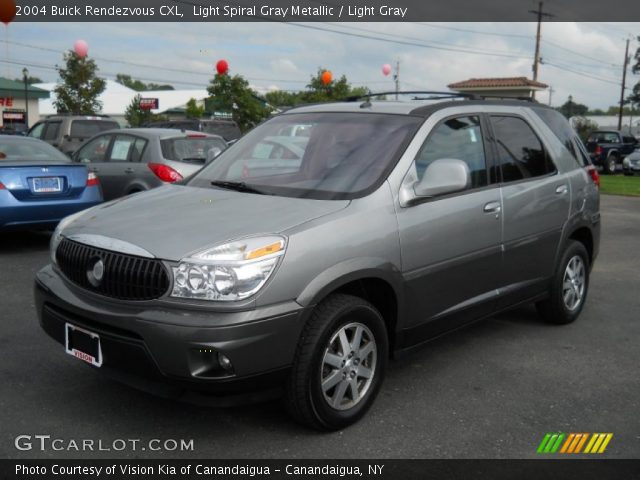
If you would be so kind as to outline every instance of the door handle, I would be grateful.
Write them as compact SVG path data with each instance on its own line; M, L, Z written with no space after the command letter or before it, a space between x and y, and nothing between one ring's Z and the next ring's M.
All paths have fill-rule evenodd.
M130 174L130 173L134 173L134 169L129 167L124 170L124 172Z
M561 185L557 187L555 191L556 194L563 195L567 193L568 192L568 188L567 185Z
M486 213L494 213L498 214L501 210L501 203L498 201L488 202L484 207L483 210Z

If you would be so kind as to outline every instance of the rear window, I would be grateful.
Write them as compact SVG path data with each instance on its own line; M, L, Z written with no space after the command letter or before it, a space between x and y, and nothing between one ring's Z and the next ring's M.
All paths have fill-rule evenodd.
M58 150L46 143L39 141L16 139L0 139L0 164L4 161L23 162L58 161L70 162L69 158Z
M88 138L103 131L120 128L117 122L97 120L73 120L71 127L70 136L73 138Z
M620 141L618 133L614 132L593 132L588 138L587 142L608 143L616 143Z
M224 141L215 137L179 137L160 140L162 152L165 159L190 163L204 164L212 160L226 148Z

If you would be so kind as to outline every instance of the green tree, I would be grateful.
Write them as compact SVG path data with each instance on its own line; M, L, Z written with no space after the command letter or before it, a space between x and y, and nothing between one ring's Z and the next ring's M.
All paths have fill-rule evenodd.
M122 74L117 74L115 81L127 87L137 91L169 90L174 90L174 86L167 84L145 83L137 79L133 79L130 75Z
M633 88L631 94L627 97L627 101L635 107L640 109L640 81L638 81ZM640 74L640 47L638 47L633 58L634 62L632 66L632 73L636 75ZM636 38L640 43L640 35Z
M583 116L588 113L589 109L586 105L580 104L573 101L573 97L570 95L567 101L562 106L557 109L568 118L575 116Z
M309 84L306 87L307 90L301 94L301 99L303 103L316 103L336 101L340 101L352 96L358 96L366 94L370 91L365 87L354 88L349 84L345 75L343 75L337 80L332 80L328 85L324 85L321 78L325 69L318 68L317 74L311 77Z
M260 99L255 91L250 88L248 81L239 75L232 76L228 74L221 75L217 73L212 80L208 88L208 92L213 98L209 103L215 110L227 113L231 113L233 118L243 132L247 131L269 116L270 111L265 102Z
M151 120L153 116L150 110L140 108L140 102L142 98L139 94L134 97L132 101L128 106L125 111L125 117L130 127L138 127Z
M598 129L598 124L582 116L579 116L574 118L572 125L575 130L580 138L585 142L590 134L590 133Z
M54 106L59 113L68 113L78 115L96 114L101 110L102 104L98 99L99 95L106 89L106 81L96 76L97 68L95 61L86 57L80 57L73 50L64 54L65 67L56 67L61 80L54 89L56 96Z
M205 108L198 105L196 99L192 98L186 103L185 113L188 118L202 118L205 113Z
M265 96L265 98L270 105L277 107L288 107L295 106L303 102L301 92L291 92L279 90L269 91Z
M27 79L27 84L31 85L34 84L39 83L43 83L42 79L38 77L32 76L28 76ZM24 78L17 78L13 81L21 83L24 83Z

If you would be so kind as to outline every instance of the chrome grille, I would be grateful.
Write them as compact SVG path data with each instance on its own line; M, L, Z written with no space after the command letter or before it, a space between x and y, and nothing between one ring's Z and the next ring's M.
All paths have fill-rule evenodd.
M113 298L138 301L156 299L163 295L169 288L169 277L163 264L159 260L124 254L98 248L83 244L67 239L63 239L56 250L56 261L63 274L73 283L90 291ZM102 278L99 282L90 282L90 273L98 260L102 260L104 267Z

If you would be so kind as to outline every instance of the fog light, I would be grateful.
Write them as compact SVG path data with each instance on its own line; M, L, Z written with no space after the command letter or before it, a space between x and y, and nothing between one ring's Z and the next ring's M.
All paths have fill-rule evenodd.
M232 364L229 358L224 355L225 354L219 353L218 354L218 361L220 365L223 369L227 371L231 371L233 368Z

